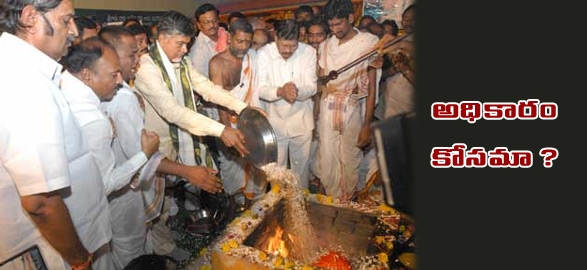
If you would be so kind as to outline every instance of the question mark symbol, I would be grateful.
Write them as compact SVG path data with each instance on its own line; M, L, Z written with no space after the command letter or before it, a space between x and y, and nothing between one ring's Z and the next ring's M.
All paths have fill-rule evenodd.
M544 157L543 166L546 168L551 168L553 165L553 160L557 159L558 157L558 151L556 148L546 147L540 150L539 154Z

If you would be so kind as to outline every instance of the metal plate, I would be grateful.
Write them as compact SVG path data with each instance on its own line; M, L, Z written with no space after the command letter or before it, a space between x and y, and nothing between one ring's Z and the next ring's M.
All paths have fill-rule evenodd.
M250 153L245 158L251 162L255 167L260 168L265 165L277 161L277 145L275 133L269 121L262 113L255 109L251 108L245 108L240 115L237 123L237 127L245 137L245 145Z

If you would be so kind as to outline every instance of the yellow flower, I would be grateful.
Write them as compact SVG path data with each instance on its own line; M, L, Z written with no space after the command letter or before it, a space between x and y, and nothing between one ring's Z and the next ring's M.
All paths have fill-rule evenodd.
M405 230L403 234L406 238L410 238L411 236L411 232L409 230Z
M265 261L267 258L267 254L265 252L261 251L259 251L258 257L260 257L258 258L262 260L260 261Z
M234 240L230 240L228 243L231 248L237 248L239 244L235 241L237 240L232 239Z
M280 267L283 263L284 259L283 261L283 257L279 256L277 256L273 264L276 267Z
M246 210L242 213L243 218L244 217L246 217L251 215L251 213L250 209L248 209Z
M376 236L375 240L377 244L382 244L385 239L383 236Z
M246 223L241 223L240 227L242 231L243 230L244 231L245 230L249 227L248 226Z
M378 256L378 260L383 263L387 263L388 262L388 258L387 254L382 252L383 253L380 253L376 256Z
M382 211L386 213L392 214L396 211L394 209L384 204L380 204L378 208Z
M316 194L316 200L321 203L324 203L324 198L325 196L321 194Z
M313 270L313 267L305 265L302 267L302 270Z
M279 193L280 189L280 186L278 185L272 185L271 191L275 194Z
M295 265L294 264L292 261L291 261L286 259L285 262L284 266L284 270L288 270Z
M207 248L202 248L199 253L199 256L202 256L206 254L207 252Z
M392 242L387 242L386 244L387 250L392 250L394 246Z
M212 270L211 266L209 265L204 265L200 267L200 270Z
M399 230L399 232L403 233L406 229L405 225L400 225Z
M221 249L224 253L227 253L230 249L230 248L229 244L226 242L222 244Z
M332 204L333 202L333 197L331 196L327 196L325 202L327 204Z
M310 192L309 189L306 188L306 190L305 188L303 192L306 197L309 196Z

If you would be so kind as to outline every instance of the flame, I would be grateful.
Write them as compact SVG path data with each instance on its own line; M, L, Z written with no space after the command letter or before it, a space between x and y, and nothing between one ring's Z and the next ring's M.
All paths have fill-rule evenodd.
M288 258L288 250L285 246L285 241L282 240L283 230L280 226L277 226L274 235L268 239L268 244L266 250L267 252L272 254L275 255L279 255L284 258ZM291 235L288 234L288 239L293 240Z

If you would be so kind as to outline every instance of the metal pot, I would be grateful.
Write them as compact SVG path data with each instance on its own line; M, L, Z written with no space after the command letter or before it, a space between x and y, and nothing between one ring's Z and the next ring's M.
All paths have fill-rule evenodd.
M241 111L237 124L237 127L245 137L245 145L250 153L245 158L251 162L255 167L259 168L270 163L277 161L277 145L275 133L270 123L263 113L256 109L248 107Z

